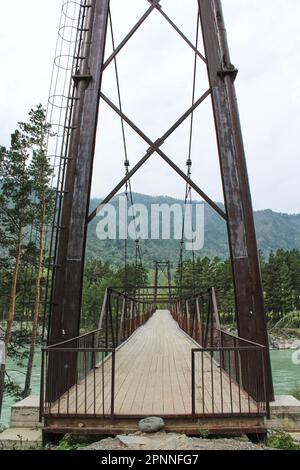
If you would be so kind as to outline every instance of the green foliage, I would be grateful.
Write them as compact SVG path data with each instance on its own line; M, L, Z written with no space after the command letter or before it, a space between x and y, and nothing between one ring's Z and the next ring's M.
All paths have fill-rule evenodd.
M31 183L31 191L33 199L35 218L34 222L39 226L48 222L50 222L54 207L54 198L55 194L50 185L53 172L47 154L47 138L51 133L51 126L46 121L46 112L39 104L36 109L30 111L30 115L29 124L23 124L32 153L30 164L28 170Z
M279 329L283 328L288 329L300 329L300 312L298 311L293 311L291 312L290 312L284 316L276 323L272 329Z
M203 439L208 439L208 438L210 435L209 431L206 429L200 429L199 432L199 436Z
M262 272L265 295L265 300L267 311L272 313L272 319L277 322L285 315L289 312L300 310L300 251L296 250L288 251L278 250L275 252L271 252L267 262L262 261Z
M290 394L296 398L296 399L300 401L300 385L296 385L290 392Z
M279 431L275 431L277 432L272 433L270 437L267 440L267 446L271 448L283 450L300 450L300 446L295 443L291 435L287 433Z
M264 292L266 308L271 327L282 328L296 329L300 328L299 298L300 296L300 251L296 250L288 251L279 250L275 253L271 252L268 260L261 259ZM175 276L177 284L188 285L196 285L198 289L204 292L209 288L215 286L219 310L223 323L233 323L235 319L234 314L235 310L234 291L232 276L231 264L229 259L223 261L218 258L210 259L206 257L204 258L197 258L193 264L192 260L184 261L182 268L178 267Z
M14 361L17 366L23 367L25 361L28 357L28 348L26 348L30 343L30 331L23 329L19 329L12 332L8 349L8 354Z
M58 448L57 446L56 450L65 451L73 451L83 447L88 444L84 444L80 443L76 439L72 434L66 434L63 438L59 443Z
M128 264L126 268L124 267L118 269L114 268L107 262L103 262L100 260L93 260L86 263L83 285L82 318L82 329L87 330L97 328L103 301L106 289L113 286L117 287L121 290L125 290L129 294L133 292L133 286L138 285L144 285L147 281L147 271L142 265L134 265Z
M300 251L296 250L288 251L278 250L275 252L271 252L268 261L262 263L262 271L266 305L267 311L272 314L272 319L277 322L289 312L300 310Z
M10 149L0 147L0 254L1 262L0 266L2 286L0 305L3 309L3 319L7 319L6 328L4 338L9 355L14 357L15 361L24 361L24 337L21 345L17 338L11 338L14 328L15 320L26 317L31 320L35 311L31 337L31 351L29 357L28 378L26 388L30 390L30 380L36 341L39 310L41 295L43 271L42 265L44 252L45 226L51 220L54 206L54 193L51 188L51 181L52 169L47 156L47 141L50 134L50 125L46 123L46 111L39 105L30 111L28 123L20 122L18 128L12 135ZM12 380L8 379L6 386L7 393L19 396L19 390ZM0 409L2 404L4 377L5 371L2 367L0 381Z
M1 286L0 307L6 317L7 307L10 302L10 296L12 276L15 265L17 249L20 248L20 268L17 274L17 290L15 312L15 319L26 316L31 317L32 312L27 310L29 303L33 304L36 267L38 256L39 237L37 233L41 223L45 224L49 222L53 211L53 202L54 194L50 187L50 182L52 171L46 152L46 146L47 138L50 133L50 125L45 122L45 110L39 105L30 111L28 123L19 123L19 128L11 135L11 145L9 149L0 146L0 264Z
M1 152L2 154L1 160L0 179L1 192L0 195L0 220L2 249L11 265L16 255L17 249L23 240L23 231L26 225L30 223L32 219L31 192L31 183L27 167L29 156L28 143L25 135L20 130L16 130L11 137L11 146L9 150L2 148Z
M277 249L288 250L300 250L300 215L290 215L278 213L269 210L254 212L258 244L263 256L267 257L271 251L275 252ZM201 251L196 252L196 256L213 258L218 256L222 261L229 257L227 228L223 220L205 203L205 216L204 220L205 235L204 246ZM90 223L87 250L87 259L95 259L100 258L105 261L109 261L116 266L120 266L123 261L123 249L124 245L122 241L114 241L108 240L99 242L96 235L96 227L99 220L96 218ZM180 240L151 240L141 241L141 248L143 252L143 260L147 267L153 266L153 260L170 260L176 266L179 258ZM183 206L184 201L164 196L149 196L133 192L134 203L143 204L150 210L151 204L178 204ZM133 262L135 254L134 240L129 242L129 257ZM92 199L90 210L95 209L100 203L100 199ZM118 212L118 198L116 197L112 202ZM185 252L185 259L191 259L191 252ZM224 210L223 204L218 205ZM171 231L174 228L171 222Z
M198 258L195 260L195 264L190 260L184 261L182 268L179 266L176 272L175 279L176 282L179 286L181 284L187 286L195 285L200 291L205 292L211 287L214 286L216 290L218 305L223 321L223 323L233 322L235 308L233 283L232 278L231 265L229 260L222 261L218 258L210 259L206 257L202 259Z
M22 387L21 387L8 375L6 375L5 382L5 393L16 398L17 399L21 399L22 397L22 391L23 393Z

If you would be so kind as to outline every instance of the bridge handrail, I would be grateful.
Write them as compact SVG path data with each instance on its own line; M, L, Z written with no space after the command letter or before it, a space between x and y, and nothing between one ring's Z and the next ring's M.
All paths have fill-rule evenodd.
M99 329L97 329L76 337L71 338L62 342L56 343L52 345L48 345L48 346L43 348L45 351L59 348L59 347L73 342L79 340L83 339L91 335L93 335L99 333L104 329L101 328Z
M250 345L264 349L266 349L266 346L259 343L257 343L241 337L235 334L233 334L227 331L220 328L216 328L215 330L220 333L234 339L241 341Z
M230 385L230 408L231 414L253 416L263 416L270 417L270 404L266 386L265 361L266 348L259 346L249 345L235 346L230 347L221 346L192 349L191 354L192 415L195 419L198 415L206 415L204 395L203 400L197 401L196 397L200 390L204 393L205 380L212 384L214 383L214 376L217 370L223 371L219 375L221 382L221 394L215 392L213 385L211 388L211 409L210 414L215 416L220 415L226 415L228 412L228 403L224 402L223 386L226 382ZM233 400L232 388L234 385L238 392L238 400ZM242 395L247 397L247 409L243 408L241 399ZM204 363L208 364L205 370L205 377L204 374ZM257 363L257 367L252 367L253 362ZM201 357L197 359L197 354Z

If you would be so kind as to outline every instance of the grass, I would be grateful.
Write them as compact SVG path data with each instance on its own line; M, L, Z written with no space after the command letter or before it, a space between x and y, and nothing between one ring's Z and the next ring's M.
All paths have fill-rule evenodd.
M287 314L271 327L271 330L279 330L279 331L283 328L294 330L296 330L300 328L300 312L296 311Z
M285 432L280 431L276 431L271 434L271 436L267 439L266 443L267 447L275 449L284 450L300 450L300 445L296 444L291 435Z

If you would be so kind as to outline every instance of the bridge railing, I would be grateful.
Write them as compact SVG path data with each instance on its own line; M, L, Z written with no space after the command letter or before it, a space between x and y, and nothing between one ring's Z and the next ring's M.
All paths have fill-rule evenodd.
M143 325L155 311L155 306L147 301L139 300L134 296L114 288L110 288L106 291L101 313L98 329L94 331L43 349L42 356L42 368L40 404L41 416L50 417L60 416L74 417L109 416L113 417L114 413L115 377L115 357L118 347L130 337L136 329Z
M205 292L187 294L183 296L173 298L170 303L170 310L172 315L182 329L199 344L204 347L214 343L215 328L219 328L220 324L214 287L209 289Z
M264 347L257 345L243 345L238 338L234 338L237 346L231 347L216 347L192 349L192 414L195 418L201 416L270 416L269 403L266 388L266 379L264 366L266 358L266 352Z
M148 321L155 311L155 305L151 301L137 299L135 292L129 293L125 293L117 288L108 288L106 291L103 304L99 322L99 329L103 330L105 337L105 347L112 347L116 349L132 335L134 331Z
M90 333L43 349L42 354L42 367L40 409L41 416L48 417L101 416L114 416L115 361L115 349L103 347L103 330L97 330Z
M266 347L233 335L221 329L220 324L214 288L210 288L207 292L189 295L180 298L174 299L170 306L172 315L182 329L199 344L201 348L192 350L192 405L194 415L230 415L234 414L241 415L269 415L269 401L266 390Z

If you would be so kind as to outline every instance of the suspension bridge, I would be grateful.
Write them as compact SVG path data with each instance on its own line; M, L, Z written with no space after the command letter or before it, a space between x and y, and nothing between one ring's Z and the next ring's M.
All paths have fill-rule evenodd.
M146 11L118 45L115 41L113 17L110 0L82 0L78 2L64 1L50 97L50 121L57 126L56 141L52 151L56 170L56 201L50 246L51 267L48 280L45 316L48 320L48 344L43 353L40 411L44 424L44 434L67 433L109 434L136 431L141 417L157 415L165 419L167 430L197 434L202 428L213 434L265 433L265 422L273 396L268 340L249 184L234 85L237 71L231 62L220 0L197 0L196 36L194 44L165 12L163 0L145 0ZM218 293L213 286L203 293L197 285L183 286L184 233L179 247L178 280L172 283L170 262L156 259L154 284L113 286L106 290L103 305L99 307L99 325L97 330L80 336L81 299L88 223L123 189L129 203L133 204L132 178L155 153L182 179L185 186L185 208L192 203L192 190L211 206L227 225L236 303L237 336L222 329L218 312L217 299ZM193 52L195 57L192 81L192 104L158 140L150 139L123 111L117 56L152 14L159 14ZM93 212L89 211L99 107L103 102L120 118L124 156L124 177ZM192 179L192 143L195 132L194 111L210 97L213 109L226 210L221 209ZM188 119L190 124L186 171L182 170L162 148L169 137ZM132 130L150 147L134 167L130 165L126 135L127 127ZM114 67L118 100L116 105L104 93L101 86L103 74L109 66ZM196 86L198 60L205 64L209 87L198 99ZM136 268L143 263L143 251L137 234L135 245ZM128 242L124 240L125 278L128 259ZM159 283L159 270L166 272L166 286ZM106 53L106 40L109 35L112 46L111 55ZM204 48L202 53L199 46L201 32ZM193 250L191 263L195 264L195 254Z

